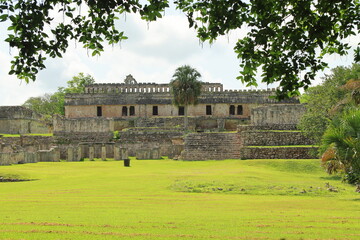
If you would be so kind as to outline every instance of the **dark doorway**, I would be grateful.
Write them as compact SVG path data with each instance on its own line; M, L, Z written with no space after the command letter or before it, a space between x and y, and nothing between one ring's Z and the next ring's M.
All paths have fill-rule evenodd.
M128 110L126 106L123 106L122 109L122 116L127 116L128 115L127 112Z
M185 110L184 106L179 106L178 111L178 115L181 116L185 115Z
M158 115L158 106L153 106L153 114L151 115Z
M206 115L212 115L212 109L211 105L206 105Z
M238 105L237 108L237 115L243 115L243 106L242 105Z
M135 107L134 106L130 106L129 112L130 110L130 116L134 116L135 114Z
M235 106L234 105L230 105L229 110L229 114L231 115L235 115Z
M97 116L100 117L102 116L102 107L101 106L97 106Z

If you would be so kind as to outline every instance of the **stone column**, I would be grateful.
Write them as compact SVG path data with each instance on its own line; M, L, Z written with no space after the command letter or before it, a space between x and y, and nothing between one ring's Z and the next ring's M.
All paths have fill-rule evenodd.
M152 149L151 154L151 159L160 159L160 150L157 146L156 148Z
M103 161L106 161L106 145L102 145L101 150L101 157Z
M114 160L120 160L121 158L120 150L120 146L115 144L114 147Z
M120 157L123 161L123 159L128 159L128 152L127 148L121 147L120 148Z
M89 147L89 160L92 161L94 160L94 147L95 146L91 145Z
M82 149L80 145L78 145L77 148L77 159L75 160L80 161L82 158Z
M225 129L225 119L218 119L217 121L217 125L219 126L217 126L219 130L221 130Z
M60 160L60 151L59 147L55 146L50 147L53 149L53 155L52 153L53 159L54 162L59 162Z
M67 150L67 161L70 162L74 160L74 148L72 147L68 147Z

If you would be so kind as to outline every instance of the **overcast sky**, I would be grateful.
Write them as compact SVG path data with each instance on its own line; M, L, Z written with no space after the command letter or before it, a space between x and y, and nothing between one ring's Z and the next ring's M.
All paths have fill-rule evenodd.
M119 28L124 30L129 39L116 46L107 46L105 50L100 57L93 57L79 44L72 43L63 58L51 59L46 60L46 69L40 72L36 81L27 84L13 76L8 75L12 58L11 51L4 41L5 26L0 26L0 57L1 61L0 68L0 105L21 105L29 98L55 92L59 86L66 86L66 82L76 75L81 72L92 75L98 83L122 83L126 76L131 73L138 82L145 82L168 83L177 67L187 64L197 69L202 75L202 81L209 82L219 82L223 84L225 89L242 89L246 87L236 78L240 69L239 62L233 50L236 40L244 35L246 29L233 32L226 37L221 38L211 46L207 44L200 44L194 30L188 28L188 23L184 14L174 10L168 10L164 18L148 24L135 15L128 14L119 19ZM348 57L331 56L327 58L331 67L343 65L347 66L351 64L353 57L351 53ZM316 83L320 82L324 73L319 73ZM266 88L266 85L262 84L258 88ZM347 41L352 42L352 38Z

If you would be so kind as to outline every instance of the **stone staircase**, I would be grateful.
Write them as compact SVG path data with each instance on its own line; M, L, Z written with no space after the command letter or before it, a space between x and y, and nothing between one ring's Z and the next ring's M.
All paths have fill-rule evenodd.
M208 132L210 133L191 133L186 135L185 138L184 150L181 154L179 159L188 160L212 160L235 159L239 159L241 155L240 154L240 139L238 133L234 132L214 133Z

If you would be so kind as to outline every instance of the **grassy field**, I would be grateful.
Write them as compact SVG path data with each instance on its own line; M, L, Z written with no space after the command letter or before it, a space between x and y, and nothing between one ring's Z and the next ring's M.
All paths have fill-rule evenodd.
M53 134L52 133L36 134L38 133L32 134L8 134L0 133L0 137L20 137L21 135L28 136L53 136Z
M343 184L339 178L326 175L320 167L318 160L238 160L189 162L165 160L132 160L130 169L123 167L122 162L112 161L41 163L7 166L0 166L0 176L31 179L34 181L14 182L0 182L0 239L176 239L360 239L360 194L354 192L354 186Z

